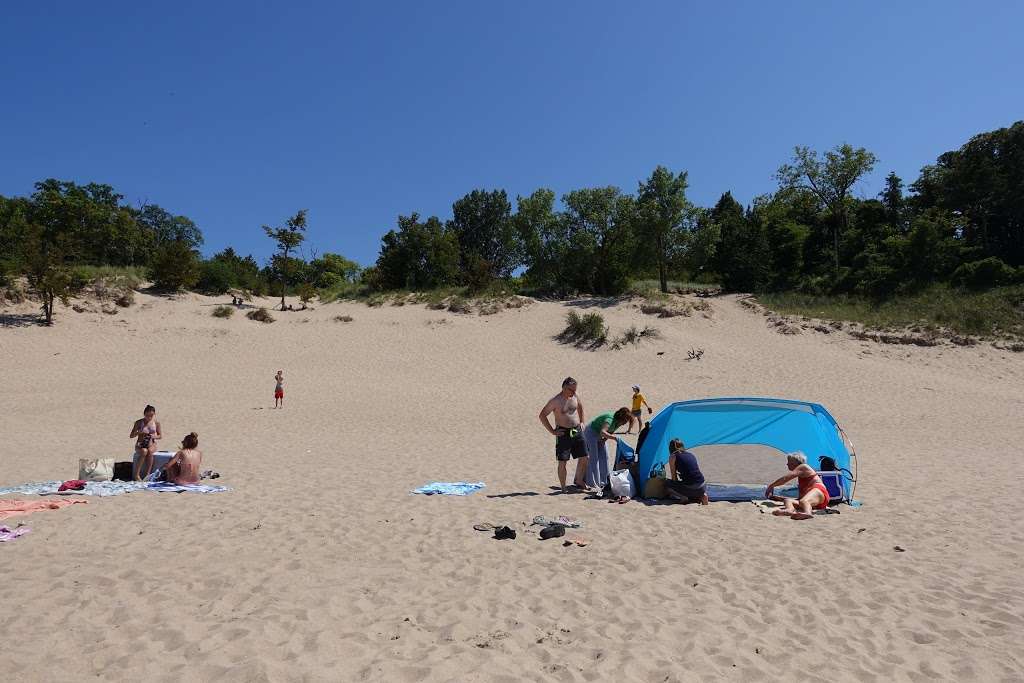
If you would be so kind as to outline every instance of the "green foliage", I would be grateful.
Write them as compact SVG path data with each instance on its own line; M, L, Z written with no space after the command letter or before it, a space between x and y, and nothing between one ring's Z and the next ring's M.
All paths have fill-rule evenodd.
M961 265L953 272L951 280L955 284L973 289L985 289L1013 283L1017 278L1017 272L995 256Z
M641 329L633 325L626 329L623 333L613 345L613 348L620 348L628 344L635 345L646 339L655 339L661 336L658 329L650 326L645 326Z
M231 306L224 305L220 305L215 307L211 313L213 317L222 318L229 318L233 316L235 312L235 308Z
M978 293L959 290L943 285L935 285L915 294L895 296L881 302L851 295L819 296L795 293L775 293L762 295L758 298L767 308L784 314L808 316L823 319L853 321L875 329L895 329L913 326L928 328L945 328L957 334L987 337L1024 337L1024 286L1000 288Z
M275 320L271 313L264 307L260 307L260 308L247 312L246 317L251 320L266 323L273 323Z
M617 187L589 188L571 191L561 198L566 209L563 215L564 226L560 236L562 240L557 251L562 255L562 271L567 290L608 295L618 294L625 290L629 281L631 256L634 246L632 229L636 211L634 197L623 195Z
M829 211L834 219L831 223L833 242L834 270L837 280L839 273L839 241L842 233L848 226L848 207L851 188L864 176L870 173L877 162L877 156L863 148L855 148L845 143L827 152L820 158L815 150L802 146L795 147L791 162L780 167L776 175L780 189L784 192L804 193L817 199L821 207Z
M25 227L21 249L21 263L28 282L29 290L40 299L45 325L52 325L55 300L61 301L65 306L69 305L69 299L80 287L75 278L70 264L74 259L76 244L67 231L61 230L59 226L48 229L40 225L32 224Z
M335 289L344 284L352 284L358 281L361 271L360 265L338 254L326 253L321 257L313 259L308 265L308 280L316 289Z
M393 230L383 236L381 249L375 268L364 274L364 282L377 291L405 289L410 290L427 290L455 284L460 280L460 261L458 241L454 232L445 228L435 216L420 223L419 214L414 213L409 216L398 216L399 228L397 232Z
M317 293L314 287L308 283L302 283L296 288L296 293L303 304L308 304L317 294Z
M475 281L470 285L478 289L485 286L484 279L507 278L523 261L523 248L521 240L511 217L511 205L504 190L487 191L474 190L452 204L453 218L446 224L459 246L460 262L465 273L471 273Z
M976 135L960 148L940 155L935 165L923 167L920 178L910 187L918 194L912 201L921 210L932 207L963 217L961 237L967 246L978 248L981 257L994 256L1015 267L1024 265L1024 148L1024 121L1018 121L1011 126Z
M172 291L177 291L191 288L198 282L200 275L199 255L186 241L175 241L167 243L156 248L152 261L151 270L151 280L157 289Z
M747 216L728 191L721 196L709 217L718 227L720 239L716 254L716 271L721 278L723 287L731 291L760 291L768 285L770 278L770 255L767 235L762 221L755 215Z
M199 275L196 286L199 291L210 295L224 294L235 285L233 274L229 265L222 261L212 259L203 261L199 265Z
M691 231L686 229L688 222L695 222L697 214L685 194L688 186L687 174L684 170L677 175L659 165L645 182L640 183L636 205L635 235L638 242L640 254L657 262L661 292L667 292L668 269L671 262L677 260L686 249L688 237Z
M287 219L285 225L280 227L261 226L266 235L276 242L278 252L271 258L271 269L280 281L281 308L284 309L287 284L288 279L296 273L298 266L295 259L291 258L291 253L299 247L305 239L305 233L307 226L307 209L301 209L294 216Z
M581 315L575 311L570 311L567 316L565 329L558 336L559 340L568 343L595 348L602 346L607 343L608 333L608 328L602 315L598 313L586 313Z

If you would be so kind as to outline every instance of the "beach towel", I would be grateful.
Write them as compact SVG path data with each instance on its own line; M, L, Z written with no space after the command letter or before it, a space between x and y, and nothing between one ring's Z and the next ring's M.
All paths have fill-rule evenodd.
M120 495L146 489L146 484L141 482L106 481L102 482L87 482L84 488L76 491L60 492L61 481L50 481L25 484L6 488L0 488L0 496L13 495L73 495L98 496L103 497Z
M199 484L190 484L178 485L166 482L156 482L147 484L147 490L159 492L190 493L217 493L229 491L227 487L222 486Z
M413 494L434 495L451 495L462 496L469 495L485 487L483 482L472 483L462 482L431 482L412 491Z
M553 524L557 524L571 528L579 528L583 526L583 522L575 518L563 515L552 518L548 518L540 515L533 517L532 525L548 526Z
M17 527L13 530L6 526L0 526L0 542L4 542L11 541L31 531L28 527Z
M11 517L30 514L37 511L54 509L58 509L78 503L85 503L88 501L82 500L61 499L61 500L32 501L14 500L0 500L0 521Z

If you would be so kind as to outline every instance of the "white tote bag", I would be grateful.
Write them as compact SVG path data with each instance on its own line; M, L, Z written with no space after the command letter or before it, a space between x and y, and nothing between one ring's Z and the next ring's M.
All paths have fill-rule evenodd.
M109 481L113 479L114 462L114 458L102 458L100 459L80 459L79 463L79 479L86 481Z
M609 479L612 495L618 497L625 496L631 498L636 497L636 484L629 470L627 469L620 469L612 472Z

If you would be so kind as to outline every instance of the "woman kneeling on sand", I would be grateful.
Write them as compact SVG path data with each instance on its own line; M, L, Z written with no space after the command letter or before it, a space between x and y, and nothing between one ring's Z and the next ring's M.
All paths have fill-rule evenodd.
M181 449L170 460L164 468L167 482L180 485L198 483L200 479L200 470L202 459L202 454L198 449L198 435L193 432L183 438Z
M686 450L683 442L676 437L669 442L668 447L670 453L668 462L670 477L666 482L666 489L669 497L682 503L699 503L703 505L709 505L706 482L694 454Z
M812 510L823 510L827 508L829 503L829 494L820 477L814 469L806 463L806 456L800 451L787 454L787 467L791 472L768 485L765 494L768 499L784 502L784 510L775 510L773 514L779 516L790 516L794 519L808 519L812 517ZM798 480L798 499L773 495L774 489L789 482L795 478Z

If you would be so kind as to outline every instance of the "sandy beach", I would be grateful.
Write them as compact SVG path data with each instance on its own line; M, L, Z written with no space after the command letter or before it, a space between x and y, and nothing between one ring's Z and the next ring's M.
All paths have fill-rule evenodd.
M969 348L888 346L835 334L780 335L731 296L712 298L710 314L661 320L641 313L635 303L542 302L488 316L460 315L418 306L318 305L311 311L278 314L274 324L210 317L217 299L188 294L170 300L139 293L134 306L111 315L59 309L55 328L22 324L16 315L0 320L0 486L76 477L79 458L128 457L129 430L147 402L156 406L168 449L196 430L206 462L232 491L213 495L135 493L20 517L32 532L1 546L0 671L8 681L124 680L129 681L559 681L826 680L837 681L1024 680L1024 530L1014 505L1023 485L1024 356L983 344ZM861 508L800 523L772 516L750 503L707 506L619 505L557 493L552 441L538 423L537 412L571 373L589 414L625 406L637 382L656 410L673 401L712 396L775 396L821 402L858 446ZM615 334L631 324L656 326L662 337L621 350L584 351L555 341L568 311L591 308L604 314ZM583 520L586 548L539 540L526 526L535 515L569 515ZM410 495L410 489L434 481L485 481L486 489L465 498ZM497 541L472 527L481 522L508 524L521 532L515 541ZM273 410L273 374L285 370L286 407ZM686 360L690 347L705 349L700 361Z

